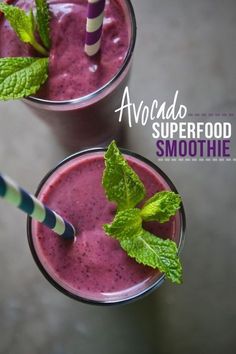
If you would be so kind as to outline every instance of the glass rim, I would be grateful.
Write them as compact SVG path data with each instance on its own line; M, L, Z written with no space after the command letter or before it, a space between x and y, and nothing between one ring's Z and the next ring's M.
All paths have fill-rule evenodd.
M130 0L125 0L130 15L131 21L131 37L129 47L124 61L122 65L119 69L117 73L104 85L97 90L91 93L81 97L73 99L61 100L60 101L54 100L49 100L40 98L33 96L29 96L24 98L23 100L28 101L35 104L39 104L45 106L66 106L84 104L95 98L99 95L104 93L106 89L110 87L120 78L127 68L129 64L133 54L135 46L137 34L137 26L135 14L133 6Z
M137 294L132 295L122 300L97 300L89 299L73 293L66 289L55 280L47 271L44 267L38 256L33 242L32 227L32 219L29 215L27 218L27 237L30 250L34 260L39 269L46 279L59 291L65 295L77 301L89 304L103 306L111 306L130 303L143 297L149 294L162 285L165 279L165 274L161 274L159 278L146 288ZM46 174L38 185L35 195L37 198L44 185L53 174L61 167L70 161L76 158L87 154L99 152L106 152L108 148L98 147L96 148L91 148L82 150L67 157L60 162ZM168 176L156 165L151 161L144 157L130 150L121 148L120 150L122 153L135 158L145 163L160 175L167 183L172 191L178 194L178 192L175 186ZM180 254L183 248L185 238L186 218L183 204L182 202L179 210L180 224L180 235L178 245L178 254Z

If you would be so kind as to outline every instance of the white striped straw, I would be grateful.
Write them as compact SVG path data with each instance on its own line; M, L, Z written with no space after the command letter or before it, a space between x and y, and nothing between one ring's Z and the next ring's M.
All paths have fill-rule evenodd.
M57 234L64 238L64 239L73 240L75 236L75 230L72 224L69 223L54 211L50 209L41 203L38 199L21 188L13 181L8 177L0 174L0 196L11 204L16 206L34 219L45 225L51 229Z
M86 33L85 47L85 51L88 56L92 56L96 54L97 54L100 49L101 43L102 30L103 26L104 12L105 4L105 0L88 0L88 12L87 16Z

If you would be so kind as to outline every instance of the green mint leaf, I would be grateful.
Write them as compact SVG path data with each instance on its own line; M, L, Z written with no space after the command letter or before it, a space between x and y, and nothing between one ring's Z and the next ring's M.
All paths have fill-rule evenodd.
M131 238L142 230L142 220L140 216L140 209L126 209L128 210L118 212L115 217L112 223L113 224L105 224L104 227L105 232L110 235L119 240L130 237Z
M29 16L21 9L15 6L9 5L4 3L0 3L0 11L3 12L6 18L9 22L16 33L21 40L26 43L31 43L31 42L34 37L34 27L32 21L32 15L30 14Z
M105 155L105 170L103 176L103 181L102 181L108 200L112 201L116 203L119 211L132 208L136 206L145 196L145 188L138 176L128 164L122 155L117 147L115 142L113 141L109 146L107 151Z
M37 42L34 35L34 27L35 27L33 18L32 11L28 14L20 8L0 2L0 11L3 12L6 18L7 19L19 38L22 42L31 44L34 48L42 54L46 56L47 56L47 51L38 43Z
M171 216L174 216L179 208L181 203L181 199L179 195L173 192L167 191L163 191L158 193L157 193L147 201L145 203L141 211L141 216L144 221L157 221L160 223L164 223L170 220Z
M158 268L161 272L165 273L166 277L177 283L181 283L182 273L182 268L177 254L178 252L176 243L170 240L164 240L150 233L142 228L142 220L140 216L140 209L129 209L118 213L111 225L104 225L104 229L106 233L119 241L121 246L127 253L130 257L134 258L137 262L153 268Z
M0 100L16 99L28 96L33 94L37 92L41 85L45 82L47 78L48 64L48 58L40 58L22 57L17 58L0 58Z
M48 5L46 0L35 0L36 6L36 16L38 27L38 31L43 44L48 49L50 48L50 44L49 23L50 17L49 12Z
M178 284L182 284L182 268L177 252L177 248L176 243L170 240L164 240L154 235L143 229L135 237L129 238L124 238L121 242L121 247L127 252L130 257L134 258L139 263L149 266L153 268L158 268L161 272L165 273L166 277L172 281Z
M33 33L36 29L36 24L33 11L34 10L30 9L29 15L33 30Z

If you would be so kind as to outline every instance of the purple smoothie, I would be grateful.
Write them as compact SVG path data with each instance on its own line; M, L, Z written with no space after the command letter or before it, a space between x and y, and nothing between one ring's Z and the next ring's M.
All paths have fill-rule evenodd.
M50 127L61 144L70 152L74 152L86 147L97 146L106 146L113 139L120 139L121 127L115 109L119 107L125 87L128 83L136 37L136 25L134 13L130 0L111 0L106 2L105 15L101 48L100 53L91 59L84 52L85 29L87 0L56 0L48 0L52 14L51 27L52 47L50 51L49 76L47 81L37 94L24 100L33 114L43 121ZM4 17L0 21L0 57L13 56L29 56L36 55L31 48L19 40ZM34 6L34 0L19 0L12 3L26 10Z
M103 230L103 225L112 221L115 211L115 205L107 201L102 184L102 176L104 169L104 154L100 152L92 152L75 158L58 168L49 178L43 186L39 194L39 199L74 224L77 230L77 237L74 243L66 242L42 225L36 222L32 222L32 234L33 246L40 262L44 269L56 283L69 292L84 299L102 302L114 302L126 299L141 293L159 279L161 275L159 271L137 263L122 250L118 242L105 234ZM142 180L147 190L147 198L160 190L170 190L169 184L154 169L134 157L126 156L130 164ZM180 239L180 216L178 214L167 223L162 225L156 222L146 223L145 228L157 235L172 239L179 243Z
M105 9L105 14L103 30L101 50L99 54L91 58L84 53L85 34L87 10L87 0L48 0L51 15L50 26L50 32L52 43L49 59L49 77L47 81L37 94L37 97L49 100L56 101L66 100L80 98L96 91L112 79L121 67L126 57L129 45L129 33L127 20L120 1L114 0L107 2ZM8 22L4 18L1 25L0 48L0 57L27 56L31 56L35 55L30 46L21 42ZM25 10L35 7L33 0L18 0L12 3Z

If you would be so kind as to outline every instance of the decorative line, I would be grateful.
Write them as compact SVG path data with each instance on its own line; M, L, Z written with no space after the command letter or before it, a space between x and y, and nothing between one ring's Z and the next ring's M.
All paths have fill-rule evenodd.
M188 113L188 116L191 117L234 117L235 115L235 113Z
M158 161L161 162L163 161L168 162L203 162L236 162L236 158L159 158Z

